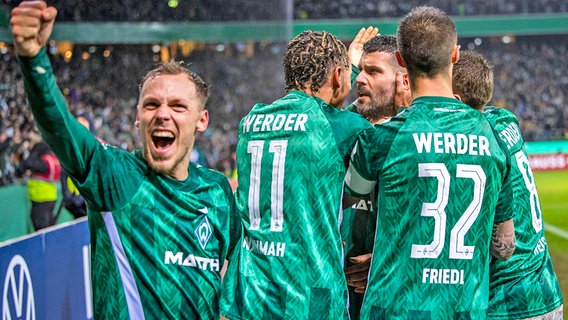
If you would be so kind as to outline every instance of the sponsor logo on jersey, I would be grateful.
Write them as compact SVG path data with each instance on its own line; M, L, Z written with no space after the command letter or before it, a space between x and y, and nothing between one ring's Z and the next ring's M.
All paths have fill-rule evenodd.
M28 267L23 257L19 255L15 255L11 260L9 264L4 281L2 300L2 319L36 319L34 294L32 282Z
M192 267L204 270L215 271L220 271L219 259L215 259L211 258L196 256L193 254L185 254L182 252L178 252L166 251L164 261L165 264L172 264L181 266Z
M356 203L352 205L352 208L357 210L364 211L374 211L373 207L373 203L371 200L361 199Z

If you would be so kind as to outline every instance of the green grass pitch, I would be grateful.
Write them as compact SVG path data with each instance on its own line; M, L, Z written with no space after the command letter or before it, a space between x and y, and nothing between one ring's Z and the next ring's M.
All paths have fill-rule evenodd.
M545 225L546 238L548 243L549 250L557 276L559 279L565 303L568 298L568 170L563 171L548 171L534 172L538 192Z

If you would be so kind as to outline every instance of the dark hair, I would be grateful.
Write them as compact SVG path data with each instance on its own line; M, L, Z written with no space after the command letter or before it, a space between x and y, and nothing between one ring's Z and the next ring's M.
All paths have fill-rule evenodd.
M380 52L386 52L394 54L397 49L397 40L395 36L389 35L377 35L366 42L363 47L363 51L366 53L371 53L379 51Z
M494 85L493 67L481 54L471 51L461 51L459 60L453 65L453 77L452 84L454 94L458 94L463 102L473 108L481 111L491 99Z
M346 68L350 68L350 63L347 54L347 50L344 44L331 34L325 31L319 32L309 30L303 32L290 41L283 59L283 63L285 74L285 91L288 92L292 90L304 90L309 83L311 92L316 93L321 87L334 66L341 66Z
M204 107L210 95L210 87L199 75L184 66L183 67L184 61L178 61L170 60L162 63L155 68L149 71L142 79L139 85L139 90L141 91L144 84L159 75L167 74L169 75L186 74L190 80L196 85L197 93L202 103L202 107Z
M415 8L402 19L397 31L398 49L405 63L410 76L415 77L431 77L440 73L450 67L451 63L451 55L453 50L457 44L457 34L455 25L452 19L443 11L433 7L421 6Z

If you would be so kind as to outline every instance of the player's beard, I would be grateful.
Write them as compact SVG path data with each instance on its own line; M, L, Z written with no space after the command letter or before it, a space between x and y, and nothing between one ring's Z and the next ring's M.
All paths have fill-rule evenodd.
M396 112L394 104L394 91L393 94L385 95L379 95L375 94L368 96L369 102L367 103L362 103L358 100L357 110L362 116L372 122L381 118L393 116Z

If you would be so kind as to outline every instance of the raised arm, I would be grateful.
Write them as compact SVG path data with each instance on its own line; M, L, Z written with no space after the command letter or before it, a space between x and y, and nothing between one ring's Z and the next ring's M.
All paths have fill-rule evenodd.
M76 120L67 109L65 98L58 87L45 48L46 43L51 35L57 14L57 10L53 7L48 7L45 1L22 1L18 6L12 10L10 21L14 45L18 58L29 106L34 116L38 128L43 138L49 145L66 171L76 179L81 180L86 176L87 164L94 151L100 144L90 132Z

